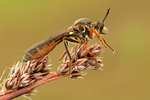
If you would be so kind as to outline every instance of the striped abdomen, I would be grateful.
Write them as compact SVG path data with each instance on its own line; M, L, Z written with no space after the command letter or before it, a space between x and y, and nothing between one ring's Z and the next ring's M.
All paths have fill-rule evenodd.
M36 46L28 51L26 53L23 58L23 62L25 62L29 60L37 59L45 56L46 55L55 48L55 46L61 42L63 40L59 40L55 42L54 40L54 42L49 44L49 45L46 43L44 43L36 47Z

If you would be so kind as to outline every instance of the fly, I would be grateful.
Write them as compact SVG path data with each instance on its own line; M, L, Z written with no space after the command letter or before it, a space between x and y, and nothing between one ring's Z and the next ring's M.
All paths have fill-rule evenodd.
M109 8L103 20L98 20L95 24L91 23L91 20L87 18L83 18L76 20L72 26L68 28L63 31L53 35L50 37L34 45L30 48L24 51L26 53L23 58L23 62L30 61L28 60L38 59L43 57L53 50L59 43L63 42L67 53L70 59L69 67L71 67L71 56L68 49L68 41L71 42L76 43L81 45L83 44L86 51L92 56L94 55L86 48L89 40L95 37L97 37L105 47L106 49L107 47L110 48L115 54L115 50L109 46L109 44L104 39L102 34L106 34L105 29L106 31L106 27L104 27L104 22L108 15L110 10L110 8Z

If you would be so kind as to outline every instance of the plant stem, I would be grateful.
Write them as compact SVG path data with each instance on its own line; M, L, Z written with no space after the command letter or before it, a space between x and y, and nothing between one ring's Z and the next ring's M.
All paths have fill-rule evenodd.
M59 75L57 71L55 71L55 72L47 77L44 78L38 81L32 85L25 88L21 89L17 91L15 91L11 93L4 95L3 96L1 91L0 93L0 100L9 100L17 97L26 93L27 93L37 87L45 83L55 80L61 78L69 76L67 75Z

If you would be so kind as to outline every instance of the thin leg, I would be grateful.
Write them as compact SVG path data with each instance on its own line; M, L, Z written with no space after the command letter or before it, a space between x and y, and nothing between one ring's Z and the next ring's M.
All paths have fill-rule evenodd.
M86 51L92 56L94 57L94 56L87 48L87 42L89 41L85 41L84 45L83 46Z
M66 44L68 48L68 42L67 41L73 42L76 43L81 44L80 40L81 41L82 40L78 38L78 40L74 40L68 37L64 37L64 38L66 41L67 39ZM58 61L59 61L64 57L67 52L68 51L64 51L64 52L61 57L60 57Z
M76 46L74 53L75 57L75 61L76 60L78 59L77 48Z
M69 63L69 76L70 78L71 68L71 56L67 46L65 38L63 38L63 42L68 55L70 60Z
M72 62L71 55L68 49L68 44L67 46L66 40L71 42L78 43L80 42L75 40L74 40L68 37L64 37L63 40L63 42L65 46L65 48L70 60L69 63L69 77L71 77L70 73L71 75L71 64Z
M111 48L109 44L107 44L107 43L103 37L101 33L100 35L102 39L106 46L107 45L113 52L114 54L115 52L115 51L112 47Z
M96 60L96 64L98 67L98 65L97 61L95 57L87 48L87 42L88 42L87 40L84 44L84 49Z
M93 30L94 29L90 28L90 38L93 38Z
M62 55L59 59L58 61L59 63L61 59L66 55L67 51L65 50Z
M105 40L104 39L102 35L103 34L100 34L101 38L99 37L99 33L96 32L94 28L91 27L94 32L98 38L102 43L105 47L106 48L109 47L113 52L114 54L115 52L115 50L109 46ZM102 37L102 41L101 39ZM107 46L108 47L106 47L106 46Z
M78 41L68 37L64 37L63 40L64 42L64 39L70 42L72 42L80 44L80 41Z
M93 27L91 27L90 32L93 32L91 31L93 30L96 35L96 36L101 42L104 46L106 50L107 47L103 42L101 38L99 37L99 33L97 33ZM93 33L89 33L91 34ZM91 35L91 36L92 36L93 35Z

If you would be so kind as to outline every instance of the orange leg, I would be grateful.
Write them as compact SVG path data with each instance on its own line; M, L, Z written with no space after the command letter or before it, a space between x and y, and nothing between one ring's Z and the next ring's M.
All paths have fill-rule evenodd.
M90 28L90 38L94 37L93 36L93 28Z
M107 43L103 37L101 33L100 35L102 39L106 46L107 45L113 52L114 54L115 52L115 50L108 44Z
M84 45L83 46L86 51L92 56L94 57L94 56L87 48L87 42L89 41L85 41Z
M98 34L92 26L90 30L91 33L90 32L90 36L93 36L91 34L94 34L92 32L93 30L94 32L96 35L96 36L101 42L104 46L106 50L107 47L103 42L101 38L99 36L99 32Z
M60 62L60 61L67 53L67 51L65 50L62 55L59 59L58 62Z
M109 46L109 45L105 40L102 35L103 34L100 34L101 38L99 37L99 33L96 32L94 28L92 28L92 29L98 38L102 43L105 47L105 48L109 47L113 52L114 54L115 52L115 50ZM101 39L102 37L102 41Z
M96 60L96 64L98 67L98 65L97 61L95 57L87 48L87 42L89 41L85 41L84 46L83 46L86 51Z

